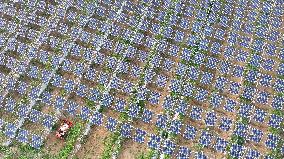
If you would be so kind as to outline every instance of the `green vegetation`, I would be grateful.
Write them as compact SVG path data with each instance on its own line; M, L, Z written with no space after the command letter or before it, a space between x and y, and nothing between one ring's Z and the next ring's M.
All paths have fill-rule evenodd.
M120 112L119 120L120 118L122 122L125 121L126 121L130 118L129 117L126 112L122 112L121 114Z
M245 139L243 137L236 135L232 135L231 138L231 142L234 143L238 144L239 145L243 145L245 143Z
M239 121L243 124L248 125L249 123L249 118L243 117L239 117Z
M60 151L57 157L59 159L64 159L68 158L68 156L72 151L74 149L74 145L76 142L76 140L79 136L82 130L83 125L80 123L76 123L70 130L68 133L68 135L66 139L66 144Z
M117 132L113 133L109 136L109 137L104 140L104 146L105 146L101 159L110 159L113 151L112 151L114 146L116 142L119 138L120 134Z
M90 108L94 108L95 106L95 102L87 98L85 98L85 102L87 107Z
M137 159L153 159L151 158L155 155L155 151L151 149L146 153L143 152L139 155L138 155Z

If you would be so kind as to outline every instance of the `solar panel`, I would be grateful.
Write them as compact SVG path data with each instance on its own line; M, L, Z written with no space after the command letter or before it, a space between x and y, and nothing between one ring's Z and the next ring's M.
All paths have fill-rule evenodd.
M218 29L215 33L215 38L220 40L224 40L225 31L221 29Z
M245 158L249 159L253 159L261 157L260 156L260 152L257 151L252 149L248 149L247 154L246 152Z
M201 30L202 24L200 21L195 21L192 26L192 31L195 32L199 32L200 28Z
M169 38L171 38L173 31L174 30L170 27L168 27L164 29L163 33L162 33L164 37ZM159 50L162 51L164 50Z
M220 54L220 50L221 44L217 42L213 42L211 46L211 50L210 51L214 54Z
M154 113L153 112L149 110L144 108L143 113L141 118L143 122L150 123L152 119L152 117Z
M111 117L108 117L108 120L106 126L107 129L112 132L116 131L116 129L118 122L117 120Z
M195 158L198 159L207 159L208 158L204 153L203 151L198 151L200 152L196 152Z
M223 15L220 17L220 22L219 22L221 26L226 27L228 27L228 23L229 19L227 16ZM228 15L230 14L225 14Z
M91 88L89 93L88 94L88 99L92 101L96 101L100 99L99 98L101 97L101 95L100 91L94 88Z
M88 69L85 73L84 77L89 80L95 80L96 76L96 74L97 74L95 70L91 68L88 68Z
M0 118L0 131L2 131L2 127L4 126L5 122L4 120Z
M183 135L184 138L188 140L193 140L196 136L197 129L193 126L189 125L186 125L184 134Z
M107 60L107 67L111 69L115 69L118 62L117 62L116 58L112 57L109 57Z
M30 99L35 100L37 99L39 94L40 88L38 87L34 87L34 89L33 87L28 95Z
M7 90L10 91L14 90L17 80L12 77L8 77L8 81L6 87Z
M239 93L241 86L239 83L235 82L231 82L229 90L231 94L233 94L237 95Z
M121 135L126 138L130 138L132 134L131 133L131 132L133 128L130 124L126 123L123 123L120 130Z
M94 112L91 116L90 118L90 122L93 124L100 126L103 124L103 114L99 112Z
M39 149L43 144L43 138L41 136L34 134L33 134L31 138L30 146L36 149Z
M194 57L193 62L198 65L200 65L204 63L206 57L207 56L201 53L196 53ZM194 73L194 74L198 73L199 74L199 70L196 69L191 67L195 72ZM195 80L197 79L192 78ZM196 72L197 70L198 72Z
M34 109L32 109L29 115L29 118L28 119L33 122L39 122L40 121L42 117L42 113L41 112Z
M51 93L50 93L46 91L44 91L43 93L42 91L41 97L41 101L46 104L48 105L52 104L51 103L52 96Z
M130 94L134 88L133 89L134 85L134 84L130 82L125 81L124 84L123 88L123 92L126 93Z
M42 123L46 128L51 129L53 125L54 125L56 120L53 116L49 115L45 115L43 119Z
M91 34L89 33L90 32L82 31L80 36L80 40L86 43L88 43L91 38ZM87 20L85 16L80 16L81 21L80 19L80 25L84 26L86 24Z
M190 156L191 152L192 151L188 148L183 146L181 146L178 151L177 158L179 159L188 158Z
M189 83L186 83L184 86L182 93L182 95L190 97L192 97L193 93L194 89L195 91L195 86Z
M205 123L207 126L214 126L217 120L217 116L216 113L212 112L208 112L206 116Z
M144 81L145 83L149 83L152 82L153 77L157 74L151 69L146 69L145 72Z
M215 88L221 91L223 91L225 87L225 86L228 82L228 80L224 77L220 76L218 77L217 78L215 84Z
M233 157L240 158L243 156L244 152L244 146L236 144L232 144L230 151L230 155Z
M28 131L23 129L19 129L17 136L17 140L20 142L24 143L28 143L28 139L29 133Z
M250 37L244 36L240 36L240 43L239 41L240 46L244 47L245 48L249 48L250 43L252 39ZM250 64L251 64L256 67L258 67L259 63L260 58L259 60L258 57L259 56L252 56L252 58L250 62ZM252 61L252 60L256 60L257 61Z
M58 87L62 84L63 79L61 75L55 75L52 81L51 82L53 86Z
M240 62L244 62L245 63L247 61L249 53L245 51L241 51L243 50L239 51L237 52L239 53L235 52L236 57L235 55L235 59Z
M71 93L74 89L76 84L73 80L69 79L67 79L65 83L64 88L68 93Z
M219 128L224 131L229 131L231 127L232 123L232 120L229 118L223 117L222 116L221 121Z
M139 78L140 75L142 70L141 69L139 66L133 65L132 66L131 71L131 75L134 77Z
M203 109L202 108L195 106L193 106L191 111L190 114L189 114L192 119L197 120L201 120L202 118L201 113L202 115Z
M275 45L273 44L266 44L265 47L266 50L265 51L266 54L270 56L275 56L276 49L277 49ZM257 41L255 45L257 45L256 49L259 49L261 52L263 49L263 47L259 45L264 45L263 41Z
M161 67L160 66L162 57L161 59L160 55L156 55L153 57L152 58L150 61L150 66L151 64L153 68ZM155 74L154 70L153 72L150 73L154 74L153 77ZM147 74L147 71L146 72Z
M133 139L134 141L140 143L144 143L145 138L146 134L146 131L145 131L141 129L137 128L136 131L135 135Z
M258 72L253 70L249 70L247 74L245 79L250 82L255 82L257 80L258 76Z
M284 63L280 63L278 67L277 74L281 76L284 75ZM274 64L274 61L270 59L268 59L271 64L272 65ZM266 70L272 71L273 67L274 66L268 67L270 68Z
M112 77L114 78L112 79L110 84L110 88L117 89L119 89L120 81L120 79L116 77ZM125 66L121 66L124 67L125 69Z
M267 114L264 110L256 108L255 110L253 119L256 121L261 123L264 122L266 115Z
M12 98L8 98L6 102L5 109L5 110L9 112L13 112L16 105L16 101L13 99Z
M171 92L175 92L179 93L181 91L181 87L182 85L180 80L176 79L172 79L171 82L170 86L169 87Z
M192 6L186 6L185 13L184 12L185 16L191 17L192 16L193 16L195 8ZM196 2L195 1L195 3L196 3Z
M162 152L166 154L171 155L173 154L176 147L176 144L168 139L164 142L164 144L162 150Z
M244 73L244 68L241 66L237 66L239 65L235 66L233 72L233 76L238 77L242 77Z
M182 18L179 26L183 29L188 29L189 25L188 19L187 21L185 18Z
M192 56L192 54L191 50L187 49L183 49L183 51L181 53L181 59L188 61L190 61ZM185 73L186 69L187 69L186 65L179 63L178 64L179 72L178 70L176 71L181 73L176 73L180 75Z
M166 58L164 62L163 69L167 70L165 71L170 71L172 68L174 64L175 63L171 60L167 58Z
M79 107L79 105L77 103L72 101L68 101L67 105L67 109L66 109L69 114L75 116L77 112L76 112Z
M261 141L263 134L263 132L261 130L254 128L251 129L250 140L255 142L258 143Z
M254 50L258 52L262 52L263 51L264 41L260 40L261 39L256 39L253 43L253 48L252 46L253 50Z
M225 152L226 148L228 144L228 140L227 142L225 139L218 137L217 136L216 142L214 146L215 150L221 152Z
M223 98L224 97L217 93L212 93L211 96L210 104L215 108L219 107L221 105Z
M58 95L55 99L54 106L56 109L62 110L64 108L65 100L63 97L59 96Z
M20 104L18 107L17 115L21 118L26 118L28 114L28 110L29 112L28 107L28 106L24 104Z
M87 107L83 106L81 109L80 116L81 119L86 121L86 119L87 121L91 112L91 110Z
M208 94L208 91L204 89L198 87L196 92L195 99L200 102L204 102L207 98Z
M185 37L184 32L180 31L177 31L175 35L175 41L180 42L182 42L184 38Z
M133 118L138 118L139 117L140 107L139 105L135 104L131 104L129 107L128 111L128 115Z
M244 87L244 91L242 95L242 96L247 99L252 100L254 93L255 95L256 89L254 87L246 86Z
M83 53L83 58L88 61L92 61L94 56L94 54L91 49L86 49ZM92 68L87 68L90 69Z
M137 90L137 99L140 100L146 100L146 96L147 96L149 90L146 88L144 87L146 86L139 86Z
M62 70L70 72L72 72L72 68L73 70L72 65L73 65L71 60L67 59L66 59L63 61Z
M112 95L108 94L103 94L102 99L102 103L100 103L104 106L105 106L109 107L112 103L114 97Z
M274 84L274 90L279 93L284 91L284 80L282 79L276 79L276 80Z
M180 47L176 45L170 44L169 43L169 48L168 53L170 56L177 57L178 55L178 53L180 49Z
M172 120L171 123L169 130L169 132L176 134L179 134L181 130L182 125L181 121L177 120Z
M258 96L256 100L257 102L263 104L267 104L268 100L270 96L270 94L268 92L262 91L258 93Z
M160 148L161 138L162 137L152 134L150 134L150 141L147 143L148 147L156 150Z
M272 114L270 117L268 124L270 126L274 128L279 129L281 125L282 122L283 124L283 117L282 117L278 115Z
M239 122L237 124L236 122L235 131L234 129L234 134L239 136L242 137L246 137L247 135L248 126Z
M184 100L180 100L177 105L178 105L176 108L175 112L180 114L185 115L187 114L188 107L186 102Z
M234 112L236 107L237 103L235 100L231 99L227 98L229 99L226 99L226 102L224 106L224 110L228 111L229 112Z
M7 123L7 125L5 127L4 133L7 137L12 138L14 138L16 134L17 127L13 124L11 123Z
M76 44L75 45L74 44L71 52L71 55L77 57L75 56L80 56L80 53L82 49L82 47ZM71 36L74 36L71 38L78 38L76 37L80 35L78 33L81 31L77 28L75 27L72 28Z
M166 116L161 114L158 114L157 116L156 125L158 128L165 129L166 128L166 124L168 120Z
M199 81L203 84L211 84L213 78L213 74L212 74L208 72L203 72L203 74L201 78L201 81Z
M114 108L116 108L114 109L120 112L124 112L125 111L126 103L124 100L120 99L116 101L115 106Z
M213 136L213 135L205 131L203 131L199 139L199 143L204 146L207 147L211 144Z
M273 99L271 106L272 104L272 108L281 110L282 108L283 110L284 98L284 97L278 96L274 96Z
M246 104L242 103L238 111L238 115L242 116L240 117L249 118L250 117L253 107L254 106L250 104Z
M88 89L86 85L82 84L79 84L76 91L76 94L81 97L85 97L86 95L87 90L88 92L87 88Z

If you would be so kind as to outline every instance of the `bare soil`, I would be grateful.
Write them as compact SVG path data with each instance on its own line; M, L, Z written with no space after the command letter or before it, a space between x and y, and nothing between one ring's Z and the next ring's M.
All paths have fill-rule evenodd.
M79 151L75 154L75 156L81 159L99 159L101 156L103 152L104 148L104 142L106 138L110 135L110 133L105 127L99 126L100 127L96 127L92 128L92 129L86 140L86 144L82 144L82 146Z

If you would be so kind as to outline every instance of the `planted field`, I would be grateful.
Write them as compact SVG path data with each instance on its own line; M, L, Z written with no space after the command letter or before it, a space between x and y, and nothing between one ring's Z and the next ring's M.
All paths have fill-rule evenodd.
M284 4L282 0L235 0L214 0L210 1L198 0L67 0L1 0L0 6L0 158L41 159L156 159L176 158L180 159L191 158L204 159L209 158L284 159Z

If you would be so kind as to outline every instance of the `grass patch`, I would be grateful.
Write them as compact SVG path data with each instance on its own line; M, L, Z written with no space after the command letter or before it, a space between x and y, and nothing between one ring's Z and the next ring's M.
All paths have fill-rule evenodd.
M75 145L76 140L79 136L82 130L82 124L80 123L76 123L70 130L68 133L68 135L66 139L66 145L61 149L57 158L60 159L64 159L68 158L69 154L71 153L74 148L74 143Z

